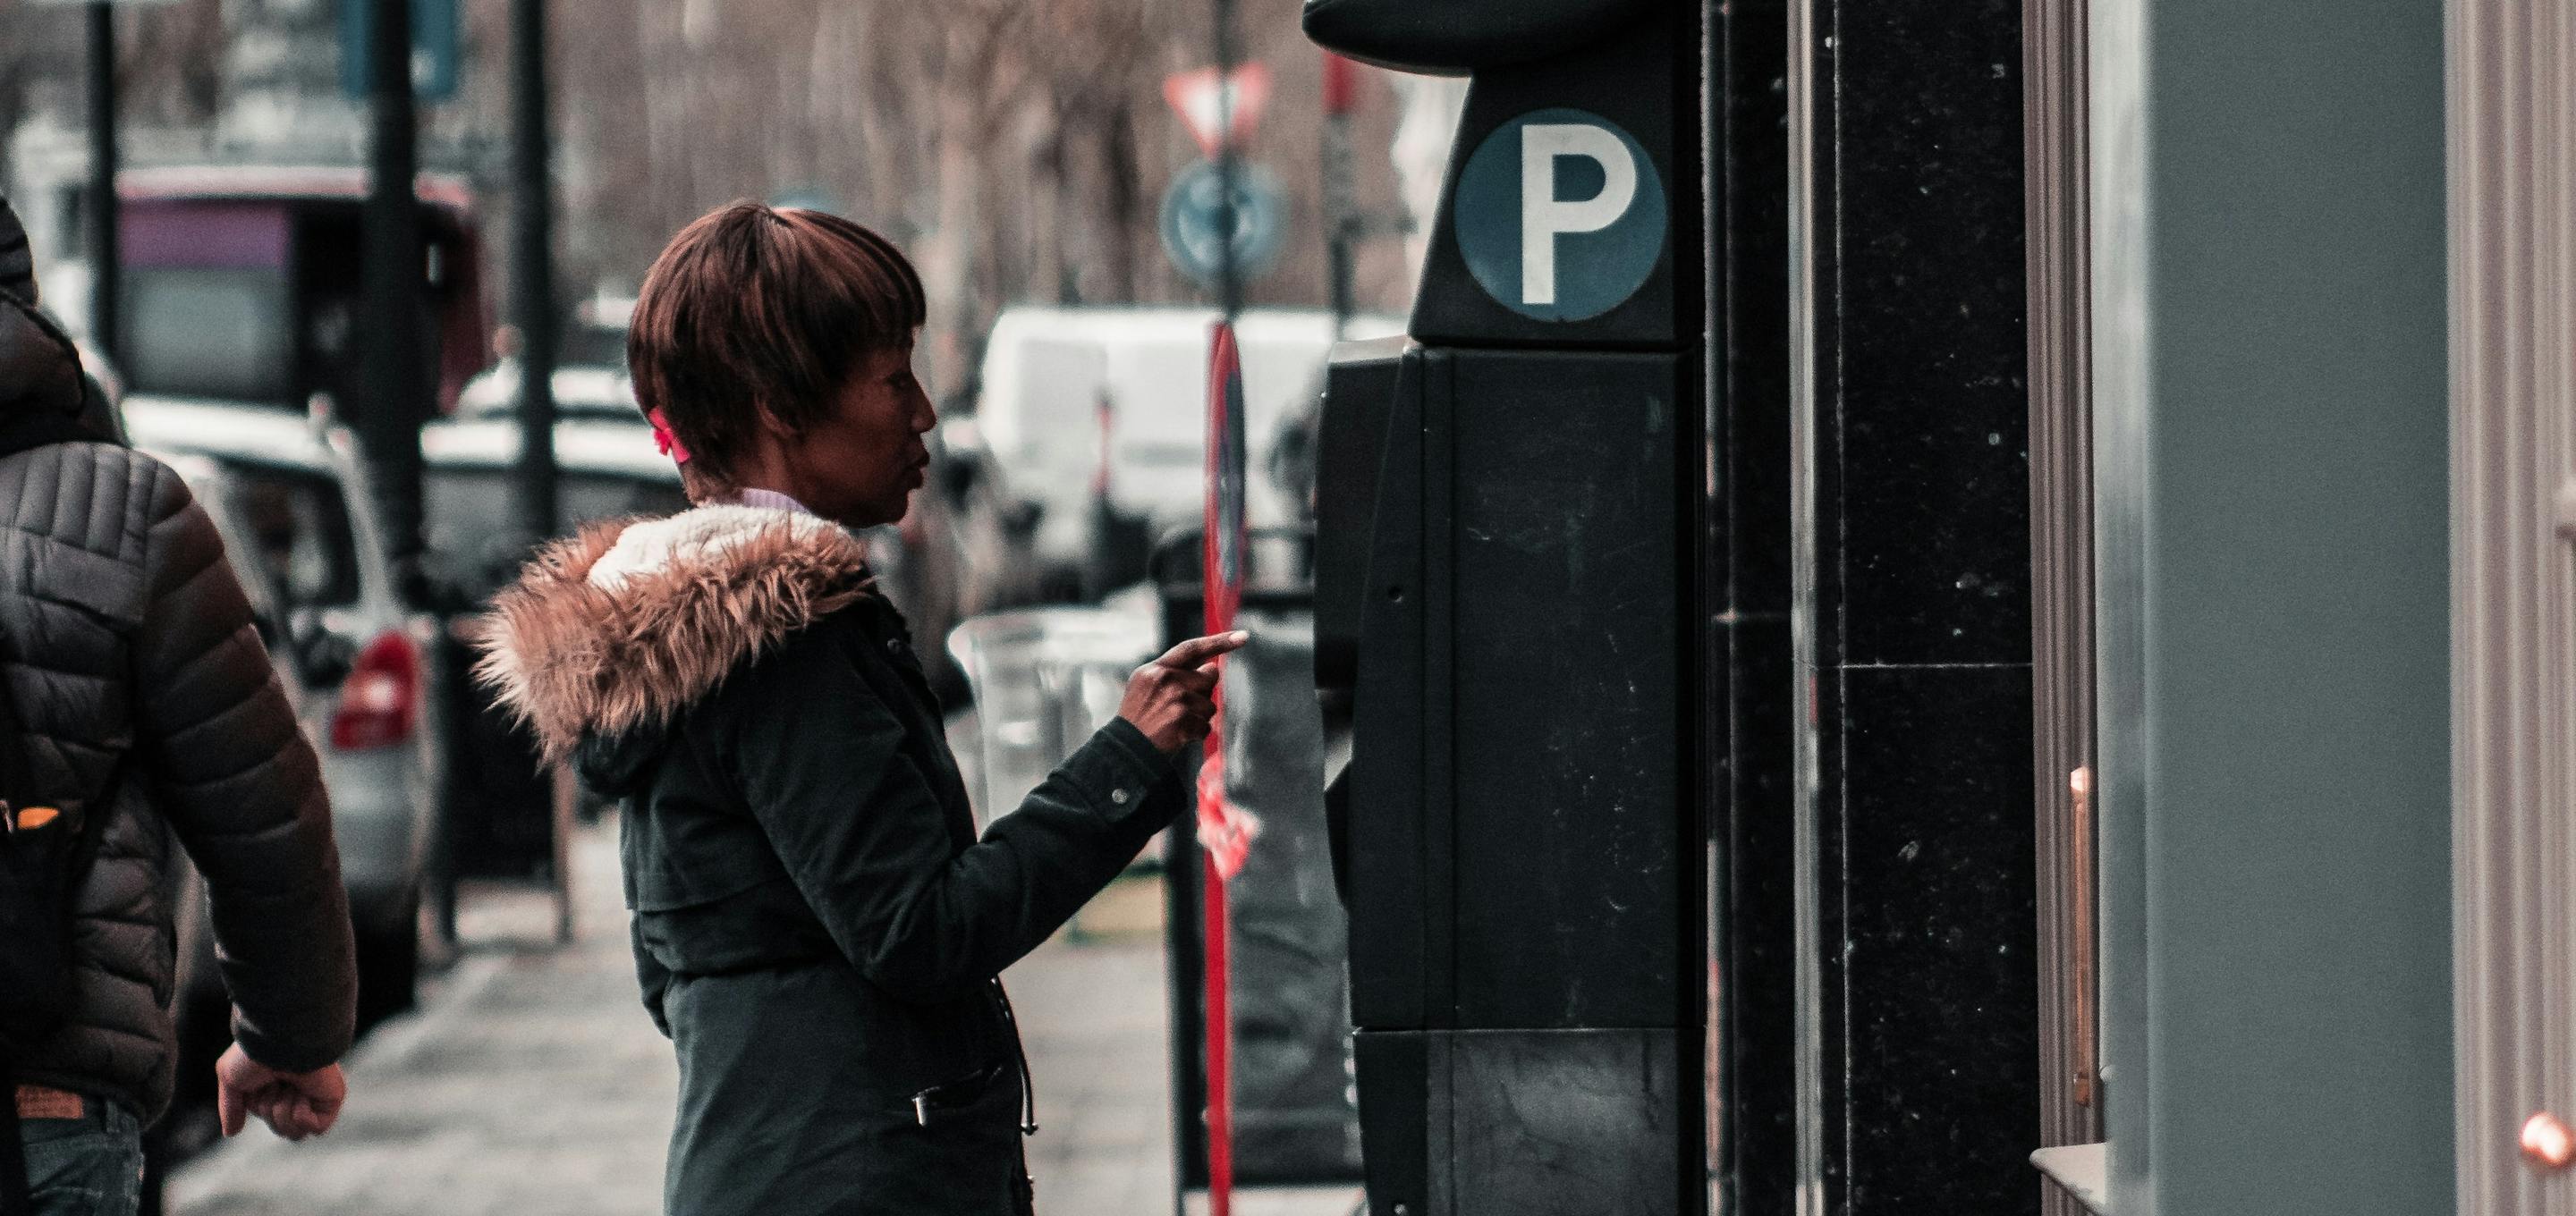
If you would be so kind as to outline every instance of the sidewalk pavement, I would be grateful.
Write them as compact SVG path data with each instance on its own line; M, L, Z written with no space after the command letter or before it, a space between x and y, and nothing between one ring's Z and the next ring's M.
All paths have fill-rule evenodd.
M649 1216L660 1211L662 1167L676 1082L676 1065L636 998L619 890L614 822L585 828L575 847L577 941L563 948L552 945L552 904L541 892L504 888L473 890L459 920L467 952L452 972L425 988L422 1008L379 1029L349 1057L351 1100L332 1134L297 1146L272 1137L259 1125L181 1168L170 1182L167 1210L179 1216L309 1216L319 1213L588 1216ZM1030 1145L1042 1216L1152 1216L1172 1210L1167 1024L1158 896L1152 884L1131 882L1114 889L1076 924L1007 974L1028 1038L1042 1130ZM1244 1216L1348 1216L1360 1202L1354 1188L1244 1194L1235 1207Z

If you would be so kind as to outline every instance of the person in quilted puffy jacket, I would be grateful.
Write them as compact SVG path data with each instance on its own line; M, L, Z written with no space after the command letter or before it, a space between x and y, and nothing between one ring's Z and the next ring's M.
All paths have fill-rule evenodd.
M139 1201L142 1132L170 1103L177 1050L167 1007L173 981L173 915L165 876L183 848L205 879L236 1042L217 1065L219 1102L228 1135L254 1114L293 1140L328 1129L345 1095L337 1062L353 1038L355 986L352 933L317 756L300 731L213 524L171 469L100 434L0 456L0 674L19 716L20 736L0 743L22 749L28 779L65 810L103 814L90 867L77 885L73 945L78 1004L68 1024L9 1062L35 1212L131 1214ZM97 433L77 355L66 337L38 312L25 231L0 199L0 434L17 427L49 438Z

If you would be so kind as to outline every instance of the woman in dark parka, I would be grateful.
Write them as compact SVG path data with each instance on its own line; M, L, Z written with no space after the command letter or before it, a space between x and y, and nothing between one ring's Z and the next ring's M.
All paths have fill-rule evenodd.
M542 554L488 617L480 675L593 787L622 798L624 871L644 1004L677 1048L682 1084L666 1179L666 1208L677 1216L802 1213L1002 1216L1031 1209L1020 1138L1032 1123L1018 1035L997 977L1107 884L1186 803L1171 757L1207 732L1216 660L1243 636L1188 641L1132 677L1119 715L980 839L902 617L873 588L854 529L899 520L922 478L932 411L908 364L924 306L917 276L885 240L837 216L737 203L691 224L656 261L637 300L629 353L637 395L699 506L673 517L596 526Z

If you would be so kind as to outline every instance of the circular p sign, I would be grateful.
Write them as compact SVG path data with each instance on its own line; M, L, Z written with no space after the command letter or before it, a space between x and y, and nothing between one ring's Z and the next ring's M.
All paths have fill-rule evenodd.
M1523 315L1546 321L1579 321L1603 314L1628 299L1648 278L1662 253L1669 219L1667 200L1654 166L1640 142L1597 114L1569 108L1546 108L1517 116L1490 133L1465 162L1453 203L1453 222L1462 257L1480 286L1499 303Z

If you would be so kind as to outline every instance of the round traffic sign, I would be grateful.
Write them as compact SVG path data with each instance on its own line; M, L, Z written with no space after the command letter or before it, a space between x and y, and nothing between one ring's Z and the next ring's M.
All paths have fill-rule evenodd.
M1479 285L1499 303L1525 316L1547 321L1577 321L1600 315L1628 300L1649 278L1665 247L1669 217L1667 200L1655 166L1640 142L1610 120L1583 110L1552 106L1505 121L1479 144L1461 172L1453 205L1454 228L1462 257Z
M1160 233L1167 252L1184 273L1204 284L1214 284L1221 274L1224 242L1222 207L1226 194L1218 164L1201 160L1176 175L1161 205ZM1237 161L1233 170L1233 218L1232 241L1236 275L1246 281L1268 272L1277 262L1284 236L1283 193L1275 177L1257 165Z
M782 209L801 209L836 215L847 215L844 207L836 195L824 188L808 184L789 188L773 193L767 201L770 207Z

